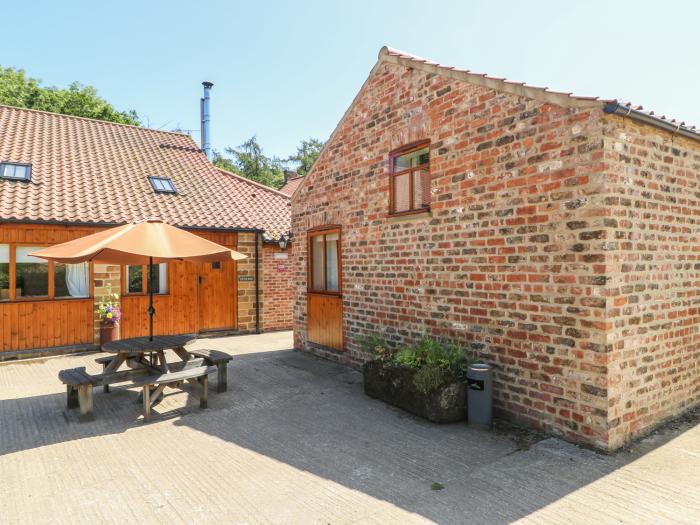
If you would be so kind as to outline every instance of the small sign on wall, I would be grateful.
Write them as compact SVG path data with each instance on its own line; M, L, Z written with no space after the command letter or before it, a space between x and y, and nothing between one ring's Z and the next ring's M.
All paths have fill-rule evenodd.
M284 252L277 252L275 253L274 254L274 258L277 259L288 259L288 253Z
M250 282L254 281L254 276L250 275L243 275L239 276L239 281L242 282Z
M277 270L278 272L282 272L286 271L286 265L282 264L278 264L280 265L277 265Z

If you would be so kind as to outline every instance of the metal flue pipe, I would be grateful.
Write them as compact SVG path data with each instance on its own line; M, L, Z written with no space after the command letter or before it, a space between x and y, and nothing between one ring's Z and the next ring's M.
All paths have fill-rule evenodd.
M211 98L211 88L214 86L212 82L205 81L202 84L204 88L204 95L201 101L201 148L210 161L213 161L213 152L211 144L211 132L210 128L211 120L211 110L210 106Z

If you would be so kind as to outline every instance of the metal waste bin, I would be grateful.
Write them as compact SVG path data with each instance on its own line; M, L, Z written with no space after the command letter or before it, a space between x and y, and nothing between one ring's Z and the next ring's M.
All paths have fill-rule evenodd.
M467 383L468 391L467 395L468 407L468 423L490 428L492 423L492 405L493 377L492 366L485 364L473 364L469 366L467 374Z

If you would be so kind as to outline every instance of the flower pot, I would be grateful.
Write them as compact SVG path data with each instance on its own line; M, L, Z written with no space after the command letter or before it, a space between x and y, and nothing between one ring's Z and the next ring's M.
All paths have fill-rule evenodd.
M120 337L119 324L114 324L102 322L100 324L100 345L102 346L108 343L119 339Z
M386 365L380 361L370 361L363 366L364 389L368 396L378 399L407 411L411 413L437 423L446 423L465 420L467 416L467 394L466 383L462 381L457 381L443 385L435 390L425 393L419 390L414 383L414 377L418 370L391 365Z

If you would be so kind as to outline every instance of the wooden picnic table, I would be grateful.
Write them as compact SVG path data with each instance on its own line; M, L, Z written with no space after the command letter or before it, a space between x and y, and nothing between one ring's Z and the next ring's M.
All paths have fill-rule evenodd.
M103 386L104 392L109 392L109 385L128 382L127 387L138 386L143 388L142 398L144 403L144 419L150 419L151 408L162 394L165 387L178 387L185 381L200 383L202 390L199 407L206 408L207 404L208 374L217 372L217 392L227 391L227 364L232 358L229 354L213 349L200 348L195 350L186 348L187 343L195 339L195 335L173 335L169 336L142 337L113 341L102 346L103 351L114 356L101 357L94 360L104 366L102 374L91 375L86 372L85 367L63 370L59 374L59 378L67 387L67 408L74 408L79 405L82 420L92 420L92 387ZM181 360L169 364L166 360L165 350L173 350ZM118 370L125 363L129 369ZM148 353L150 359L145 359Z
M116 354L114 358L105 366L103 374L115 373L122 364L126 363L131 368L142 368L147 367L165 373L170 371L165 355L165 350L172 349L184 363L193 356L184 348L186 344L195 339L195 335L169 335L167 336L155 336L151 339L147 336L114 341L101 346L104 352ZM152 356L149 363L145 361L146 354Z

